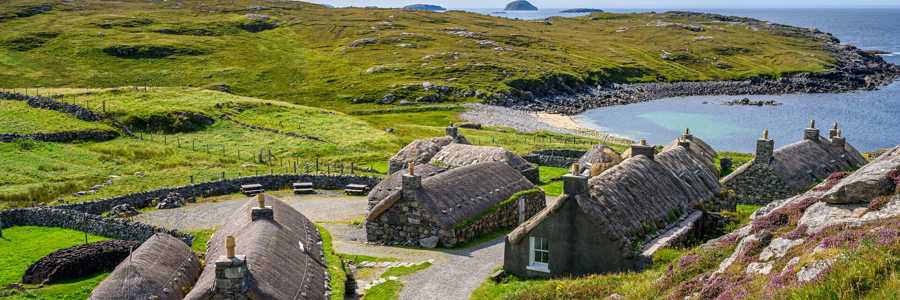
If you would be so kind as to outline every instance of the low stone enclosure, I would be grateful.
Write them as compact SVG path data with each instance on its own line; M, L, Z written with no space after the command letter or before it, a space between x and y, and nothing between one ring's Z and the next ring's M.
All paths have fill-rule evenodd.
M74 210L97 215L104 213L121 204L129 204L138 208L147 207L153 200L162 199L171 193L175 192L186 198L224 195L241 192L241 185L252 184L261 184L265 190L277 190L290 187L294 182L312 182L317 189L342 189L349 184L364 184L368 186L375 186L381 179L376 177L341 175L315 175L305 174L301 175L285 174L279 175L266 175L245 177L201 183L183 186L136 193L95 201L55 206L54 208Z
M504 271L522 277L562 277L640 269L650 263L650 255L661 246L681 241L695 229L702 228L703 213L697 208L704 203L720 197L720 187L717 174L708 159L709 153L689 144L702 142L698 138L686 139L682 138L673 146L658 154L654 153L653 147L642 144L633 145L628 159L591 178L575 166L571 174L564 176L564 194L554 200L544 209L511 232L506 238L504 257Z
M735 192L739 203L766 204L777 199L783 199L801 193L836 172L855 170L866 163L865 158L852 146L848 143L836 124L829 131L829 139L821 137L814 121L804 132L804 138L800 141L774 150L774 141L768 138L768 131L758 140L754 159L738 168L731 174L721 180L723 186Z
M15 226L33 226L66 228L85 232L96 235L122 240L130 240L143 242L157 233L163 233L174 236L181 240L188 245L192 244L193 236L173 230L170 230L136 222L113 218L107 218L96 215L66 209L52 208L23 208L0 211L0 227L7 228Z
M19 134L15 133L0 133L0 142L11 142L22 139L27 139L45 142L60 142L83 141L108 141L116 138L120 135L114 131L92 130L88 130L84 131L70 131L50 133Z
M438 246L449 247L472 240L481 235L516 226L545 207L545 194L516 170L502 162L488 162L451 169L447 169L427 164L421 165L410 164L410 168L394 173L374 188L369 195L369 210L365 227L368 242L381 244L419 246L430 248Z

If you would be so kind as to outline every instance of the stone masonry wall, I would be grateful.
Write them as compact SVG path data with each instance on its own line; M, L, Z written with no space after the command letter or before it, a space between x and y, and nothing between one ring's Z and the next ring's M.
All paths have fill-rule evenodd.
M347 185L353 183L367 185L372 188L382 179L375 177L340 175L306 175L271 175L253 176L222 180L178 187L166 188L151 191L135 193L96 201L56 206L54 208L67 209L98 215L108 211L113 207L122 204L129 204L138 208L146 207L154 200L161 199L175 191L184 197L205 197L232 194L240 191L240 186L247 184L260 184L267 190L275 190L288 187L295 182L312 182L315 188L322 189L342 189Z
M114 131L90 130L85 131L72 131L48 133L22 134L10 133L0 133L0 142L10 142L21 139L28 139L46 142L59 142L82 141L88 140L93 141L106 141L114 139L120 135Z
M441 235L441 242L445 245L451 245L468 241L473 240L479 236L495 232L502 229L512 228L518 226L523 221L527 220L545 208L546 204L546 195L542 192L533 192L522 196L518 199L507 205L498 208L493 212L474 222L462 228L453 230L453 235L449 236L445 235ZM524 217L519 217L518 206L519 201L525 202Z
M102 119L102 117L96 113L81 106L64 102L58 101L48 97L36 96L31 96L18 93L0 92L0 99L24 101L31 107L43 109L52 110L72 115L79 119L87 121L98 121Z
M368 241L374 243L390 245L419 246L421 240L439 236L441 230L439 225L433 221L432 217L426 212L420 209L418 202L405 199L401 199L379 217L377 221L373 221L366 222L366 232Z
M777 176L772 168L767 164L754 162L747 170L728 181L723 183L724 187L735 192L736 199L737 203L746 204L760 204L764 205L774 200L787 198L792 194L787 189L783 181Z
M546 166L561 167L567 168L579 160L585 153L585 151L561 149L563 150L539 150L522 156L525 160L535 164Z
M6 228L16 226L34 226L67 228L116 239L124 240L145 241L156 233L166 233L182 240L188 245L192 245L193 239L191 235L172 230L157 227L141 223L111 218L106 218L96 215L78 212L71 210L52 208L25 208L0 211L0 217L3 221L2 226Z

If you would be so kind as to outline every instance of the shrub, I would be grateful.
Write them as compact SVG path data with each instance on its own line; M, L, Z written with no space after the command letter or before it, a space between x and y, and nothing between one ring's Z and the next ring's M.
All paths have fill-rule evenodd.
M870 201L867 207L867 211L875 211L879 210L883 207L890 202L891 198L887 196L880 196L875 198Z

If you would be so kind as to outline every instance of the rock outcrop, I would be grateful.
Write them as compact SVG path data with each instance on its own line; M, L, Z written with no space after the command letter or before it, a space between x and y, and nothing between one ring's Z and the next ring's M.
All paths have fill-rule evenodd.
M517 1L513 1L508 4L505 8L506 11L534 11L538 10L538 8L527 1L523 0L519 0Z

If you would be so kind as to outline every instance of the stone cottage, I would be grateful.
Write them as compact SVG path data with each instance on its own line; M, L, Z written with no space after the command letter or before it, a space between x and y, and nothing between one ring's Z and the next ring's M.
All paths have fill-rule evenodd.
M465 144L469 144L468 140L460 133L458 127L451 125L445 129L446 136L426 139L419 139L412 142L403 148L397 153L389 159L389 175L405 168L411 162L418 164L426 164L444 147L452 143Z
M720 189L715 171L706 162L703 153L697 153L687 140L682 140L680 144L656 155L653 148L645 143L633 145L630 150L631 157L600 174L590 178L578 170L564 177L564 194L549 203L546 208L511 232L505 240L504 271L522 277L562 277L640 269L650 263L650 257L659 246L656 241L674 241L687 232L679 229L685 226L693 226L703 214L697 209L699 203L718 197Z
M594 146L576 161L580 168L587 174L595 176L598 175L604 171L611 168L621 162L623 159L620 155L611 148L605 145L600 144Z
M738 203L766 204L774 200L787 198L801 193L836 172L851 171L866 164L865 158L847 142L837 124L829 131L829 139L822 137L813 120L809 127L804 130L804 138L800 141L774 150L774 141L769 138L767 129L757 143L754 159L738 168L731 174L722 179L722 186L735 192Z
M226 222L209 240L206 256L206 266L195 286L184 299L194 300L227 299L329 299L329 281L321 238L316 225L285 202L260 193L255 201L250 201L229 217Z
M400 245L415 245L431 248L439 245L449 247L475 238L480 235L516 226L545 207L545 194L516 170L504 163L495 161L476 164L450 169L427 164L421 165L410 164L408 168L391 175L375 187L369 195L369 210L366 224L367 240L374 243Z

